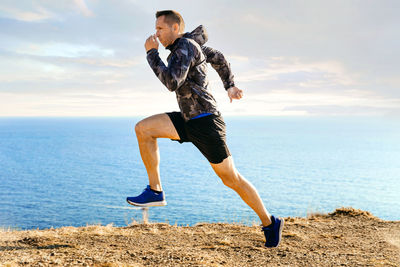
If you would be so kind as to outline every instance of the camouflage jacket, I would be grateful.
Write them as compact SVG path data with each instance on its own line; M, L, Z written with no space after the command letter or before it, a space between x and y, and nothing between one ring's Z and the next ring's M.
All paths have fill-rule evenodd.
M216 101L210 93L208 89L207 68L207 61L216 70L224 84L225 90L234 86L233 76L229 64L224 57L222 53L212 48L203 45L208 39L207 34L203 26L201 25L193 31L185 34L180 38L176 39L175 42L166 48L172 51L167 58L168 66L165 66L156 49L152 49L147 52L147 60L156 75L165 86L171 91L175 91L179 107L183 117L186 121L202 113L210 113L218 115L220 114L217 108Z

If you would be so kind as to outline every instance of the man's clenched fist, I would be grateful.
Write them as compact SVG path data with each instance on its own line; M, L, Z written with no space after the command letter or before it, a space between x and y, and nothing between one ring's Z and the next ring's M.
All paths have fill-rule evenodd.
M159 44L157 40L155 35L150 35L152 36L148 37L145 43L145 46L146 52L149 51L149 50L154 48L158 50Z
M241 99L243 96L243 91L240 89L236 87L232 87L230 88L229 88L227 92L228 92L228 95L230 99L231 104L232 102L232 100L235 99Z

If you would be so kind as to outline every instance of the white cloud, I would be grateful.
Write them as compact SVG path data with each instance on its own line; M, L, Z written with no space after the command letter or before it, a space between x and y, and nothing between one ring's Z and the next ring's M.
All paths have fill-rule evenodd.
M34 10L22 10L18 8L11 6L4 5L0 5L0 15L2 14L6 17L11 18L22 21L31 22L36 22L45 20L50 19L55 17L55 14L51 12L47 9L40 6L36 6L35 5Z
M95 16L94 15L94 14L87 6L85 0L74 0L74 2L78 9L84 16L89 17Z
M76 57L84 57L90 56L105 57L114 56L114 51L110 49L101 48L97 46L92 44L86 45L74 44L64 43L60 43L50 42L52 43L40 44L31 44L25 45L25 44L20 47L15 48L15 52L23 54L43 56L69 57L75 58Z
M297 57L292 58L280 57L272 57L269 59L264 60L263 68L260 68L260 64L253 64L258 66L257 67L249 70L238 77L237 80L243 82L270 80L275 80L279 79L279 75L286 74L304 73L317 74L323 79L329 79L332 83L344 85L352 85L357 84L347 73L345 69L341 63L337 61L303 62ZM300 85L306 86L305 81ZM251 59L248 65L252 65ZM260 61L260 58L255 60Z
M388 1L384 3L349 1L343 2L295 1L289 6L278 1L233 2L229 5L206 0L198 4L193 12L192 3L172 0L167 3L156 1L145 2L128 0L112 1L82 0L65 0L55 1L1 0L0 7L0 84L2 113L21 115L34 114L116 114L120 115L132 108L145 114L159 111L157 107L177 107L174 94L168 92L155 76L147 64L143 46L145 38L154 31L154 14L156 10L170 8L179 10L185 18L188 32L199 24L205 24L209 33L208 45L222 51L231 64L237 86L245 90L245 99L230 104L219 78L210 66L210 88L215 95L224 114L289 115L325 114L350 113L355 112L369 114L398 113L400 80L397 73L400 68L399 35L400 18L397 13L398 2ZM44 106L20 99L44 99ZM167 95L169 102L155 104L154 100ZM160 54L164 59L169 52L160 47Z
M95 15L93 11L88 6L85 0L59 0L55 1L39 0L21 0L17 1L11 0L3 0L0 4L0 16L27 22L42 22L48 20L62 21L67 16L73 13L82 15L85 17L94 17Z
M0 97L3 103L0 107L0 116L148 116L155 113L161 113L167 111L178 110L174 95L168 92L164 91L157 93L149 93L135 92L131 89L127 90L121 90L105 93L100 93L92 92L88 90L77 93L45 94L45 95L28 93L23 95L0 92ZM143 108L145 103L152 103L149 108Z
M249 57L241 55L233 54L229 54L231 55L224 55L228 58L229 58L231 64L236 63L240 64L241 63L247 63L249 61Z

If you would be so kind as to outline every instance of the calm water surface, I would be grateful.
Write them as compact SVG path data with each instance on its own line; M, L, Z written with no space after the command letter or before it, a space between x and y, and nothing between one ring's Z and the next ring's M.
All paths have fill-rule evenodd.
M226 117L228 144L239 171L256 186L270 213L282 216L305 216L310 212L329 212L341 206L350 206L369 211L381 218L389 220L400 220L400 120L384 118L312 118ZM57 227L70 225L79 226L98 223L125 226L133 220L141 220L141 211L126 209L130 207L125 201L126 197L139 194L148 183L145 170L141 161L134 131L134 124L141 118L0 118L0 227L12 227L24 229ZM234 192L224 186L203 157L192 144L181 144L163 138L159 142L161 158L160 169L168 206L150 208L150 221L193 225L198 222L226 222L259 223L257 217Z

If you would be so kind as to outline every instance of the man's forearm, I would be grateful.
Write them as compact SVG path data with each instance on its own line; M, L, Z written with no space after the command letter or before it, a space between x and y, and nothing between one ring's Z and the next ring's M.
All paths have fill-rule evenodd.
M189 53L187 47L184 46L177 49L171 57L168 63L168 68L161 59L157 50L155 49L150 49L147 53L147 59L149 64L153 71L159 79L170 91L174 91L178 89L185 81L190 67L193 54Z
M204 46L202 46L202 49L207 58L206 61L211 64L212 67L216 70L222 81L225 89L227 90L230 88L235 86L234 79L234 75L233 75L231 70L230 65L225 58L223 54L219 51L210 47Z
M172 76L169 72L167 67L165 65L161 59L157 50L155 49L150 49L147 53L147 60L150 66L155 74L164 85L171 91L175 91L177 88L177 81Z

